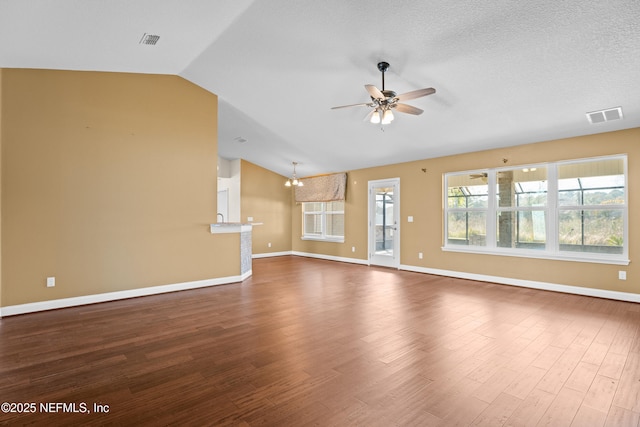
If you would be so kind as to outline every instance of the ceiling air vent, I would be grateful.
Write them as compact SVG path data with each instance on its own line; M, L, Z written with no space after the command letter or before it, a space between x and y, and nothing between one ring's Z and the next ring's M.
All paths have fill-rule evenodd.
M150 45L156 45L160 37L159 35L153 35L145 33L144 33L139 43L139 44Z
M612 108L598 111L590 112L586 114L588 119L591 124L601 123L616 120L623 119L622 108L620 107L616 107Z

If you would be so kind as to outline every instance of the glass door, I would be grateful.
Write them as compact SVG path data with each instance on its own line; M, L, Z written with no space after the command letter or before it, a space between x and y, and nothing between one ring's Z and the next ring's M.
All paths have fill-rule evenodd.
M369 181L369 264L388 267L399 268L400 263L399 250L400 237L399 222L399 178L385 180Z

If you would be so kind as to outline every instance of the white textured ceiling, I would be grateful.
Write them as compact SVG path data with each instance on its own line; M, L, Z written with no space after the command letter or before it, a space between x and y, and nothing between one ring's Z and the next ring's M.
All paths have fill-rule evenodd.
M291 174L291 161L299 161L298 176L332 172L635 127L640 127L640 6L639 0L446 1L424 0L387 1L236 0L232 1L189 0L0 0L0 68L36 68L177 74L219 95L219 154L227 158L242 158L285 175ZM384 128L363 121L367 107L331 110L333 106L369 101L364 84L382 85L376 64L383 59L392 65L386 75L386 88L400 93L427 87L436 87L436 94L406 102L426 111L420 117L396 113L396 121ZM591 126L584 113L622 105L625 119ZM156 47L138 43L144 32L161 36Z

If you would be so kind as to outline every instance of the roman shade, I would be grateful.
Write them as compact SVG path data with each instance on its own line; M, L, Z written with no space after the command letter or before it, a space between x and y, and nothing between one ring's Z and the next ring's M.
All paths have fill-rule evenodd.
M344 200L345 198L346 181L347 173L338 173L302 179L304 186L300 187L295 187L295 202L324 202Z

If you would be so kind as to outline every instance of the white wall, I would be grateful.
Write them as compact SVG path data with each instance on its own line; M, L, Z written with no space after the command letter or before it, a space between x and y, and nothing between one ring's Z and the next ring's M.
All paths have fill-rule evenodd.
M241 222L241 216L240 208L241 204L240 199L240 179L241 175L240 166L241 162L240 159L230 160L218 157L218 193L226 190L228 193L228 213L223 213L225 216L225 222Z

